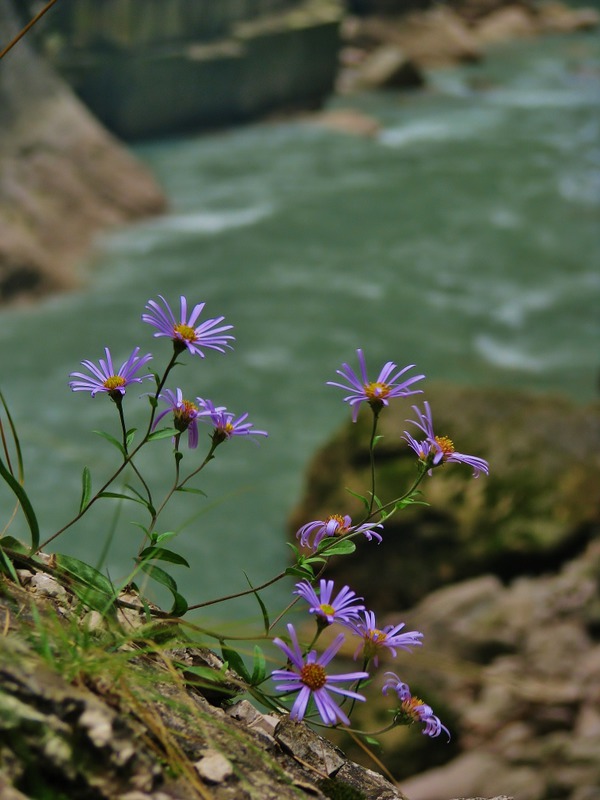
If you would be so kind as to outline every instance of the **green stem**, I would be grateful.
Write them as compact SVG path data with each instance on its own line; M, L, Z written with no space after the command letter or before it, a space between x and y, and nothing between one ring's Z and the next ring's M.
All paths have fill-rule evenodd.
M50 0L24 27L3 49L0 53L0 59L2 59L17 43L41 18L58 0Z
M419 473L416 479L408 490L402 495L389 502L384 504L373 512L366 516L363 522L367 522L375 514L380 513L390 507L393 507L407 498L415 491L424 477L427 471L426 465L420 464Z
M150 417L146 431L141 441L133 451L127 453L123 461L110 478L107 479L101 487L89 501L85 507L67 523L38 546L35 552L39 552L59 536L75 524L90 508L100 497L102 494L121 473L126 466L131 463L133 458L146 443L151 432L156 412L156 402L154 402L152 406ZM170 372L175 364L178 353L174 352L169 362L153 396L155 401L157 400Z
M188 611L202 608L255 593L264 589L274 584L285 577L287 577L287 572L283 571L273 578L258 586L212 600L189 606Z
M372 516L375 497L375 487L376 483L375 462L374 445L378 423L380 409L377 409L372 406L373 416L373 421L369 447L371 479L371 497L369 505L367 519L368 519Z

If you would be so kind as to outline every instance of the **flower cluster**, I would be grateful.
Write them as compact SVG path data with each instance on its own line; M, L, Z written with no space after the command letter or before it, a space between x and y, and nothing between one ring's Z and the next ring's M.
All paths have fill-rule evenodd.
M163 296L159 295L160 303L150 299L146 305L147 313L142 314L142 321L156 328L155 337L169 337L173 346L173 357L154 397L168 406L153 417L153 430L166 415L171 414L173 427L177 432L176 440L187 430L189 449L195 449L198 444L198 421L213 425L212 439L214 447L232 436L268 435L266 431L254 430L252 423L246 422L249 414L245 413L237 417L223 406L217 407L209 400L197 396L194 401L184 398L181 388L170 389L163 387L168 374L175 363L176 356L187 350L192 354L205 358L204 349L214 350L224 353L234 336L226 332L232 329L233 325L220 325L225 320L222 316L206 320L200 325L196 325L206 303L196 304L188 316L186 297L180 296L180 314L176 316ZM88 360L80 362L91 374L72 372L69 386L74 391L90 391L92 398L99 392L106 392L119 406L128 386L156 376L149 374L138 376L138 372L152 359L152 355L138 356L140 348L136 347L119 369L115 370L109 348L105 348L105 359L100 359L98 365Z
M331 675L326 668L345 643L345 634L341 632L319 658L313 648L303 653L293 624L287 624L289 644L277 637L274 642L288 658L288 669L275 669L271 676L279 692L299 692L289 715L294 719L301 720L307 713L312 699L323 724L350 724L347 714L327 692L331 692L362 703L367 698L358 692L361 682L370 677L368 667L378 667L380 657L387 648L389 656L397 657L397 649L408 650L421 645L422 632L414 631L401 633L405 623L378 628L374 613L365 609L362 599L346 585L334 597L334 581L321 579L318 593L306 579L296 584L294 593L308 602L310 613L316 617L318 634L325 628L336 623L359 640L353 659L362 658L363 671ZM418 719L427 721L426 734L436 737L444 727L428 706L407 694L399 697L403 705L395 713L394 724L408 724ZM388 678L383 690L384 694L397 686L405 687L396 676L396 685ZM340 682L355 683L354 689L343 689L336 685Z
M375 614L347 584L337 591L333 580L320 577L330 555L351 553L356 549L355 538L380 543L386 519L411 500L421 480L445 463L462 463L472 468L475 477L489 471L485 459L457 452L450 438L435 433L429 402L412 406L416 419L406 420L418 429L418 439L406 430L402 437L418 458L418 478L406 495L384 504L375 494L374 451L378 419L391 400L421 393L423 389L414 387L426 376L410 373L415 364L400 368L392 361L386 362L373 381L369 379L363 350L357 349L358 372L345 363L337 372L342 382L331 381L327 384L343 389L355 423L363 403L371 409L373 425L370 447L372 484L368 495L362 498L366 511L363 519L355 523L347 513L336 513L304 524L296 531L298 563L286 573L302 576L293 591L294 601L305 600L317 630L309 646L301 646L294 624L287 623L287 637L272 640L286 658L286 665L271 672L277 705L285 697L295 694L289 716L298 721L317 713L324 725L350 725L350 715L356 703L366 701L361 688L370 682L381 661L387 661L422 645L423 634L417 630L405 631L405 623L378 625ZM237 415L201 396L186 398L181 387L169 388L165 385L180 355L186 351L204 358L207 350L225 353L235 338L222 316L199 322L205 303L197 303L188 314L188 300L181 295L177 314L161 294L157 300L148 300L141 320L156 329L153 336L171 339L172 349L170 360L162 376L144 372L153 355L141 355L138 346L117 369L108 347L97 364L88 360L81 362L87 373L71 372L71 390L107 394L117 406L123 433L122 443L117 442L127 464L140 447L156 438L172 436L175 447L176 480L170 494L180 489L212 459L215 448L233 437L267 436L266 430L255 430L246 413ZM450 733L429 707L393 672L385 672L383 695L394 694L398 703L393 713L393 725L422 723L424 734L433 737ZM128 449L135 431L126 428L122 401L129 386L150 379L156 382L155 392L146 394L150 400L150 420L142 443L132 452ZM144 530L152 546L141 550L138 562L143 570L148 565L139 559L161 558L176 564L186 563L180 556L157 545L165 537L152 532L158 513L146 483L134 465L149 499L135 493L152 514L152 524ZM187 432L188 448L197 449L199 441L199 422L212 427L207 457L185 479L179 475L180 439ZM360 659L362 669L348 672L330 671L330 665L343 648L347 638L351 639L345 653L353 653L354 662ZM332 626L342 628L319 656L314 646L321 634ZM184 613L187 605L177 593L175 583L168 575L160 581L171 588L178 613ZM157 426L169 416L173 427L157 430Z
M311 698L323 724L349 724L349 718L342 706L351 699L351 706L366 698L358 692L362 682L371 677L370 669L378 668L380 659L396 658L399 650L408 651L422 645L423 634L418 631L404 631L405 623L377 626L375 612L367 609L354 590L346 585L335 595L333 581L320 578L318 591L313 581L306 579L296 584L294 594L306 601L317 624L317 632L310 647L303 654L294 626L288 624L289 644L278 638L274 640L288 658L288 669L275 670L271 676L279 692L298 693L291 712L292 719L302 719L309 711ZM407 420L420 430L425 437L418 440L405 430L403 438L417 456L420 467L417 480L405 495L387 504L376 501L373 451L376 440L375 433L379 416L390 400L420 393L414 386L424 375L405 376L415 365L399 368L391 360L385 364L374 381L369 380L363 351L357 351L359 366L358 374L345 362L337 372L345 382L329 381L328 384L349 392L343 399L351 406L353 423L357 421L360 406L364 403L370 407L374 421L371 442L372 483L370 497L363 497L367 512L364 519L356 525L348 514L335 514L301 525L296 534L300 547L310 552L305 564L324 562L329 554L353 551L354 544L348 541L349 548L341 549L337 543L363 536L369 541L381 543L384 521L413 496L420 481L435 468L447 462L463 463L471 467L476 478L481 472L488 473L488 464L484 459L457 452L449 437L435 435L429 402L425 401L422 409L413 405L417 420ZM382 694L395 692L398 702L392 725L424 723L423 734L433 737L449 732L429 706L411 693L409 688L395 673L387 672ZM326 668L343 645L346 636L341 632L319 658L312 646L324 629L336 623L358 641L354 651L354 660L362 659L363 673L330 674ZM341 681L354 683L352 688L342 690L336 684ZM344 696L339 706L330 695L329 691Z

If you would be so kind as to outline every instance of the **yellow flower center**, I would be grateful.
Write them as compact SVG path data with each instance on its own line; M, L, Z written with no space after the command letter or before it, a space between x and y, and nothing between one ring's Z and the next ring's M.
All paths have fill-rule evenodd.
M234 430L234 426L230 423L232 422L227 422L223 428L223 431L228 435L230 435Z
M304 664L300 672L300 678L303 684L312 690L315 691L322 688L326 684L327 676L325 670L322 666L312 663L314 664Z
M178 408L173 411L175 427L179 430L184 430L188 427L198 408L195 404L186 400L182 400L182 408Z
M418 708L424 705L423 701L419 697L414 696L402 702L402 710L411 720L418 721L420 720Z
M435 440L440 447L442 451L444 456L448 456L455 452L455 448L452 440L445 436L436 436Z
M380 644L386 640L386 633L378 629L369 629L365 637L363 649L363 654L365 658L371 658L378 655Z
M195 329L183 323L179 323L174 326L174 332L176 336L190 342L195 342L197 337Z
M111 376L103 382L103 386L110 392L120 388L126 385L126 380L121 376Z
M335 610L333 606L329 604L322 604L319 606L319 610L326 616L333 615L335 614Z
M369 402L381 400L389 394L391 388L388 384L380 382L372 382L364 385L365 394L369 401Z
M333 535L340 536L348 532L349 528L346 524L343 516L338 514L334 514L327 517L325 521L326 524L333 520L337 522L338 526Z

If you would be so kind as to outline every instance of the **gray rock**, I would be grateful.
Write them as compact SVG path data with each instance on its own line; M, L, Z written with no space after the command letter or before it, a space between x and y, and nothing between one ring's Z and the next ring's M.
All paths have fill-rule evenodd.
M75 270L76 264L88 249L94 234L113 225L159 212L165 208L165 197L150 172L100 126L49 66L33 51L26 36L2 60L0 67L0 303L37 296L76 285L80 279ZM20 29L10 0L0 0L0 26L3 40L6 44Z

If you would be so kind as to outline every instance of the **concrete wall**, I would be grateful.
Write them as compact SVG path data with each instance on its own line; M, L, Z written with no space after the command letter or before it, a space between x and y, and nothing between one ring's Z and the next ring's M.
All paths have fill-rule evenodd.
M46 30L60 34L68 48L87 48L100 45L118 48L185 41L191 38L206 41L227 35L234 24L294 9L302 4L301 0L67 0L55 7L45 23Z
M112 131L127 140L231 124L280 109L317 107L333 89L336 74L340 24L343 8L340 0L77 0L64 6L67 12L53 21L54 30L47 33L46 45L55 65L93 112Z

